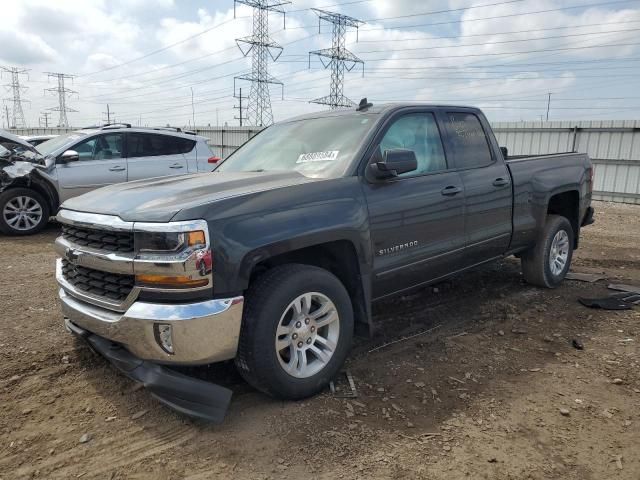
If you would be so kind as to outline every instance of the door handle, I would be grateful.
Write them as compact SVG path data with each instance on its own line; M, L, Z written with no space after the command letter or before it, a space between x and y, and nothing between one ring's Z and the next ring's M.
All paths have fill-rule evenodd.
M116 166L109 168L109 171L124 171L126 168L122 166Z
M509 184L509 180L501 177L496 179L495 179L492 184L496 187L500 187L505 186Z
M183 165L179 164L180 163L176 163L172 165L168 168L175 169L179 169L183 168Z
M447 186L447 187L441 190L441 194L445 196L452 196L457 194L461 192L463 190L459 187L455 186Z

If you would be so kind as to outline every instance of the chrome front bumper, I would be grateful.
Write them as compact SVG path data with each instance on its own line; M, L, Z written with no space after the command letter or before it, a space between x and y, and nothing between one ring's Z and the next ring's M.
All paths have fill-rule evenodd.
M239 338L243 304L243 297L211 300L202 302L185 304L160 304L137 301L133 302L124 313L115 312L85 302L69 294L64 288L60 288L59 293L63 315L68 328L70 322L94 334L121 344L133 354L141 359L166 364L201 365L235 358ZM161 347L154 328L154 324L171 325L172 329L173 353L168 353Z

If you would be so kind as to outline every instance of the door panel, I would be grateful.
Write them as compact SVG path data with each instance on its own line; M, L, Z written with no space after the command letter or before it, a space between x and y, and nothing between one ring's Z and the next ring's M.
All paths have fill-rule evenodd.
M512 230L512 195L510 175L505 164L492 153L487 135L488 126L485 119L469 111L450 111L445 114L444 123L447 129L447 150L460 173L465 190L465 233L466 239L465 260L467 265L473 265L501 255L508 249Z
M434 279L461 268L461 250L464 246L464 192L449 196L441 192L448 187L463 185L457 172L446 172L438 174L427 175L376 185L366 185L365 192L369 208L370 227L374 253L374 297L380 297Z
M471 265L503 254L509 246L512 228L511 219L512 196L510 182L497 186L492 185L498 179L509 179L505 164L496 163L488 167L479 168L460 172L465 189L466 212L465 217L465 229L467 245L467 263Z
M374 297L380 297L438 278L459 268L465 241L464 234L464 187L458 173L449 170L437 122L432 112L420 109L413 109L405 113L401 113L392 118L374 143L376 147L372 161L380 161L385 150L400 148L412 150L416 155L417 169L394 178L366 183L364 187L369 209L370 227L374 253L374 280L373 291Z
M127 166L126 159L122 157L122 147L123 139L122 134L114 133L91 137L69 148L79 153L79 161L62 164L57 164L56 168L60 189L61 201L77 196L99 187L127 181Z
M166 135L146 133L127 133L128 177L129 181L163 176L180 175L188 173L188 165L185 156L180 151L180 143L183 139Z

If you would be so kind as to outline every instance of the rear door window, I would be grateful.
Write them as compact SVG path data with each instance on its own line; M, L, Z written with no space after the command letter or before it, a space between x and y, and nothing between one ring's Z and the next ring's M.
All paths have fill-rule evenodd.
M192 140L184 138L158 134L144 133L129 133L127 143L129 157L141 157L174 155L187 153L192 150L196 142Z
M456 167L466 169L475 168L490 165L493 161L490 148L486 135L479 119L475 114L466 112L448 112L446 115L446 121L449 134L449 145L451 148Z

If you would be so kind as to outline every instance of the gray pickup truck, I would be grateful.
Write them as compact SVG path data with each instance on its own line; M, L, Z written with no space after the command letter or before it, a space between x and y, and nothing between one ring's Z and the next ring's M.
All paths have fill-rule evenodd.
M265 129L221 163L212 173L133 182L100 189L65 202L56 216L63 229L55 244L60 257L57 264L60 301L68 330L80 336L128 376L144 384L161 402L188 414L220 422L231 396L224 387L183 375L168 366L208 364L232 359L247 382L262 391L284 399L301 399L322 390L343 366L355 331L375 330L371 322L372 302L435 282L487 262L513 255L521 258L524 279L535 286L557 288L569 269L573 250L578 247L581 227L593 222L592 196L593 168L586 154L573 153L506 159L481 111L470 107L425 105L374 106L364 101L357 109L318 113L287 120Z

